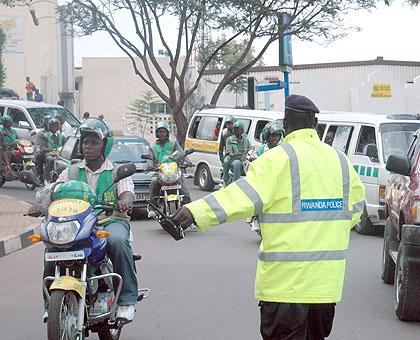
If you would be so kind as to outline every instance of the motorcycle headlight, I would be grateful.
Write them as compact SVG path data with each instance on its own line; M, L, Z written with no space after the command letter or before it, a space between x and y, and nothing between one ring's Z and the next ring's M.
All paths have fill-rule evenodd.
M25 153L30 154L34 152L34 150L32 146L27 146L29 147L24 147L24 149Z
M161 164L161 171L159 174L160 179L164 182L167 183L173 183L180 179L180 174L177 163L173 162L169 163L165 163Z
M63 223L57 222L49 222L47 227L47 231L50 242L57 244L65 244L70 242L74 240L80 228L80 222L76 221L62 222Z
M172 174L167 175L169 174L160 173L159 176L162 182L163 181L165 183L173 183L178 181L180 177L179 172L176 172Z

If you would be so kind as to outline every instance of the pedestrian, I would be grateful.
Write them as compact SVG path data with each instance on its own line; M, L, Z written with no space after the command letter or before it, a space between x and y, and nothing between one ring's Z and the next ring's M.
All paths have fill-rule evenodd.
M260 329L263 340L320 340L328 336L332 328L336 302L341 301L345 270L345 254L348 247L350 230L359 221L364 205L364 186L345 154L320 141L315 129L317 122L315 115L319 110L309 98L298 95L291 95L286 99L284 124L285 136L280 145L267 151L251 164L247 175L227 187L183 207L174 215L174 222L184 228L195 222L198 231L204 231L215 225L258 215L262 237L256 274L255 295L259 301L261 322Z
M86 120L87 119L89 119L90 115L90 113L88 112L84 112L83 114L83 118L82 122Z
M61 127L61 132L65 138L67 138L72 135L74 134L74 132L71 126L65 119L63 114L59 112L56 113L56 118L60 121Z
M39 91L39 89L35 89L35 94L34 98L35 102L43 102L43 96Z
M33 94L36 88L36 87L32 81L31 81L29 76L27 76L26 79L26 85L25 85L27 100L29 101L33 101Z

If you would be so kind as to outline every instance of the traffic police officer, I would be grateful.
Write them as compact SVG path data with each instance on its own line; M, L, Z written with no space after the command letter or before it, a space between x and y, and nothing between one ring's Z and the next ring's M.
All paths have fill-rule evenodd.
M348 158L343 153L320 141L315 128L317 121L314 115L320 111L309 98L298 95L290 95L286 101L284 125L286 135L279 146L268 151L252 163L246 177L240 179L226 188L186 205L174 217L175 222L184 228L194 221L199 231L204 231L215 225L252 216L258 214L261 225L262 241L260 246L256 277L255 294L260 303L261 324L260 330L264 340L293 339L324 339L331 331L334 315L335 303L341 300L345 269L345 258L351 228L359 221L364 204L364 187Z

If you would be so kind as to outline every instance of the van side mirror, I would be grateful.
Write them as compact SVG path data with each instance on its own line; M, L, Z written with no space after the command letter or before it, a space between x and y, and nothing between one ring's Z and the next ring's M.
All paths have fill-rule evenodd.
M394 155L390 155L386 163L386 170L391 171L389 172L400 174L404 176L410 176L411 170L410 162L407 156Z
M18 128L24 129L31 130L30 124L26 121L19 121L18 124Z
M366 152L366 156L367 156L373 160L378 161L378 150L376 144L368 144L367 147Z

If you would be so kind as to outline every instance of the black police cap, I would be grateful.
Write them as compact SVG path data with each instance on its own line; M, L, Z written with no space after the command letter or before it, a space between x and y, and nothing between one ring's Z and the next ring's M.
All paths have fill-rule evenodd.
M307 113L317 113L321 112L319 110L313 102L308 98L304 96L300 95L290 95L286 100L285 104L285 108L296 112Z

